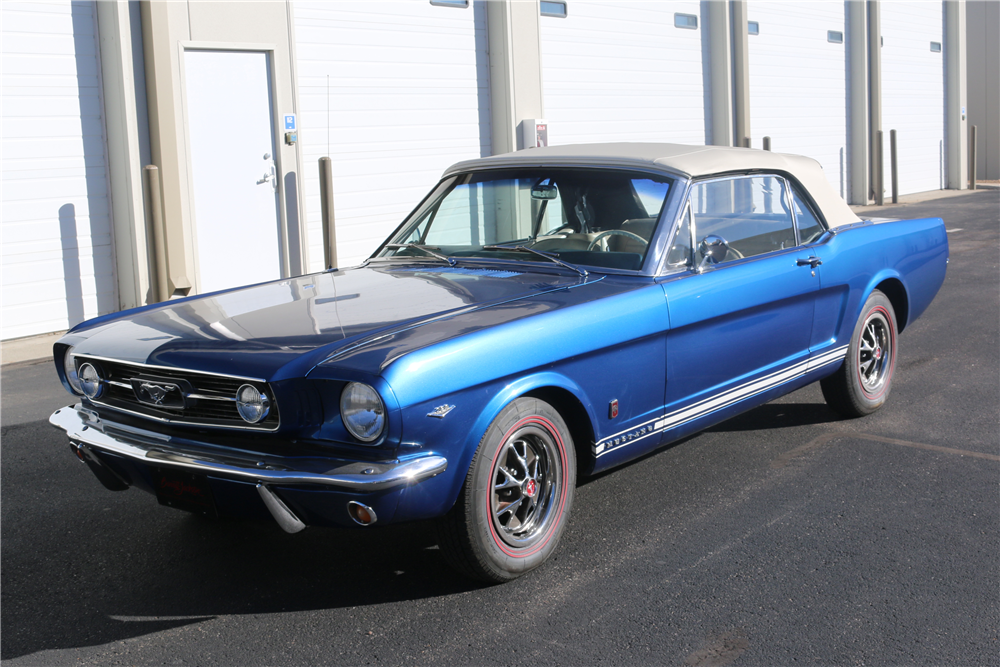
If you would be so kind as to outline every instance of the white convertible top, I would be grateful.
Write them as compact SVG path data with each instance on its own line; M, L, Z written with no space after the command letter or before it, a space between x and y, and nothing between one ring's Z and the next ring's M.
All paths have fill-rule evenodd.
M821 214L831 228L856 223L860 220L830 185L817 161L807 157L753 149L713 146L701 146L659 143L599 143L542 147L457 163L444 172L446 176L456 172L495 167L549 165L570 166L575 165L653 168L692 178L732 172L752 170L778 171L787 173L799 181L819 208Z

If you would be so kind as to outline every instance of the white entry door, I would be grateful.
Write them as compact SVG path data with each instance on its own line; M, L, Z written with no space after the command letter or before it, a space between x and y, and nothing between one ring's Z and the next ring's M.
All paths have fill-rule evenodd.
M198 291L202 293L281 278L281 239L275 161L274 129L268 53L261 52L187 50L185 54L186 101L193 185L195 242L198 271Z

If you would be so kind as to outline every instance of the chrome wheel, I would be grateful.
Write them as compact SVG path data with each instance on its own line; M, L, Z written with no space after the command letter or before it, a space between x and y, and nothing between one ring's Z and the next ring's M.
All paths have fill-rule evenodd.
M558 448L552 433L537 423L531 423L517 430L509 436L499 449L491 472L490 508L492 521L497 535L508 545L519 548L531 547L536 540L545 535L554 515L553 508L563 482L563 472Z
M858 373L864 392L869 395L877 394L883 386L891 371L893 348L893 338L890 324L881 310L874 310L864 323L859 339L857 365L858 363Z
M875 289L866 300L852 332L848 352L844 362L836 371L820 380L824 397L831 408L843 416L851 418L864 416L878 410L886 401L890 392L893 378L895 357L898 352L895 311L890 301L883 292Z

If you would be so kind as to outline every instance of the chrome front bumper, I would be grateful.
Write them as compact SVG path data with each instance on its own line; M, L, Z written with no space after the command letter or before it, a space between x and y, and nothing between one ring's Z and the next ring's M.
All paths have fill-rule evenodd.
M152 465L182 468L205 474L217 475L270 485L313 484L357 492L378 491L394 487L413 484L440 474L447 469L447 458L435 455L385 463L352 462L323 472L292 470L263 459L253 459L236 456L194 455L171 443L173 439L162 434L122 425L102 422L97 414L78 404L55 411L50 417L50 423L65 432L74 446L85 445L89 448L108 452Z

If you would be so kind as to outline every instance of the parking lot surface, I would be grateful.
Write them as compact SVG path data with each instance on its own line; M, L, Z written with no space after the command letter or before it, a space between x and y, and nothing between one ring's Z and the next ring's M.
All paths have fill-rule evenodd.
M424 523L354 531L313 530L287 535L274 524L210 521L160 506L144 492L109 493L71 454L64 435L47 424L47 413L68 399L49 363L8 366L2 370L2 601L2 658L7 665L121 664L240 665L324 664L627 665L980 665L1000 663L1000 229L1000 191L985 191L916 204L887 207L875 214L891 217L943 217L949 232L951 259L946 284L923 317L903 332L892 394L884 409L862 420L841 420L825 406L818 385L812 385L633 463L581 483L566 534L553 560L535 572L502 587L477 585L452 574L440 556L432 526Z

